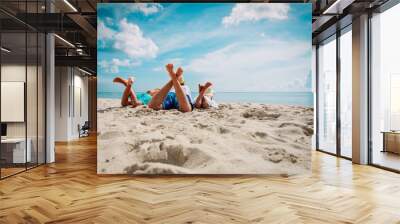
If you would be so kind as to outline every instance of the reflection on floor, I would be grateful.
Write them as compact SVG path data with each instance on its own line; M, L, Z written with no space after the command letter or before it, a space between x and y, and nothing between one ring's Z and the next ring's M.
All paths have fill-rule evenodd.
M28 163L25 168L25 164L11 165L13 164L7 165L2 164L2 165L4 167L0 168L1 175L1 178L4 178L13 175L31 168L37 166L36 163Z
M373 164L374 164L386 167L400 171L400 155L398 154L393 153L389 152L383 152L376 150L378 151L374 151L373 158Z
M19 172L21 172L25 170L25 168L1 168L1 176L2 178L15 174Z

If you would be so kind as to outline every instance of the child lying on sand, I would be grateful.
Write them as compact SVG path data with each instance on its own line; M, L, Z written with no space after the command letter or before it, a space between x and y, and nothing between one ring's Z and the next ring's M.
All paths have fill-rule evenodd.
M183 73L183 68L178 68L175 74L174 72L172 64L167 64L166 69L171 79L171 80L164 85L161 89L153 89L141 94L137 94L133 91L132 86L134 80L131 76L127 81L119 77L116 78L112 81L125 85L125 89L121 101L121 105L124 106L132 105L133 108L139 105L148 105L148 107L156 110L165 109L163 110L176 109L182 112L187 112L192 111L194 106L197 108L208 108L213 105L212 95L207 94L207 90L212 84L208 81L199 91L199 95L194 105L191 95L190 88L184 84ZM171 88L174 87L174 92Z
M212 85L212 83L211 82L207 82L203 85L200 85L199 83L199 95L196 100L195 105L196 108L201 109L207 109L211 107L218 107L218 105L214 100L213 92L211 87Z

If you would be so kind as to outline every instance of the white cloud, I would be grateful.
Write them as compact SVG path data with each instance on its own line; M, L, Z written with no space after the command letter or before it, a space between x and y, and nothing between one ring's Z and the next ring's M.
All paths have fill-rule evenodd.
M311 68L310 51L311 53L311 44L306 42L292 41L284 41L269 39L257 42L238 42L213 52L207 54L199 58L193 60L183 68L194 75L199 76L201 81L209 81L214 82L216 89L220 91L307 91L305 84L306 82L302 80L307 78ZM294 83L291 82L296 79L300 79Z
M113 25L113 19L109 17L107 17L105 18L106 24L111 25Z
M98 39L100 40L100 44L105 45L105 41L108 40L114 41L114 48L122 51L128 55L135 58L154 58L157 54L159 49L157 45L149 38L144 37L143 33L138 25L133 23L129 23L126 19L123 19L118 23L119 27L119 31L118 32L108 27L104 22L100 20L98 24Z
M123 59L123 60L116 58L114 58L110 61L103 60L99 62L99 66L109 73L118 73L120 67L132 67L140 65L140 62L135 62L128 59Z
M265 19L276 20L284 20L288 18L289 4L283 3L237 3L233 8L229 16L223 18L222 22L224 26L236 25L241 22L248 21L257 21Z
M126 19L124 19L119 22L120 33L119 31L114 37L115 41L114 48L122 51L131 57L138 58L152 58L156 57L159 49L157 45L149 38L144 37L143 32L141 31L139 26L133 23L128 23Z
M170 36L165 36L163 32L157 33L153 33L153 36L163 36L156 42L160 47L160 54L165 53L171 51L175 51L200 44L208 40L221 39L226 37L230 37L239 35L240 34L232 33L223 29L219 29L208 31L203 31L200 29L198 30L192 30L189 32L180 32Z
M115 34L115 31L106 26L104 22L100 20L99 19L98 28L98 36L99 40L103 40L112 39Z
M157 3L134 3L136 4L131 4L131 10L143 12L142 13L147 16L148 15L154 14L162 10L162 5Z
M154 67L152 70L156 72L160 72L164 69L161 67Z
M172 59L167 59L165 62L165 64L171 63L175 65L173 66L176 67L176 68L182 65L183 61L183 58L170 58Z

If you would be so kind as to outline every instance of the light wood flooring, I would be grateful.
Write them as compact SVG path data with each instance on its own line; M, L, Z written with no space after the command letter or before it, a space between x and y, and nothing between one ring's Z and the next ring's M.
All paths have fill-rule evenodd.
M224 223L371 223L375 224L400 223L400 175L369 166L354 165L349 161L318 152L313 152L313 168L311 174L291 177L267 176L187 176L183 177L165 176L152 177L112 176L97 176L96 171L96 137L92 137L67 144L56 144L56 163L39 167L21 174L0 181L0 223L172 223L211 223L215 224Z

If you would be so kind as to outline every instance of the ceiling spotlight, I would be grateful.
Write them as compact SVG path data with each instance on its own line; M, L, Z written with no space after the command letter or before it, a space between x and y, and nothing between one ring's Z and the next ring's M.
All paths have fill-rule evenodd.
M1 47L1 49L0 47L1 51L3 51L7 53L10 53L12 51L4 47Z

